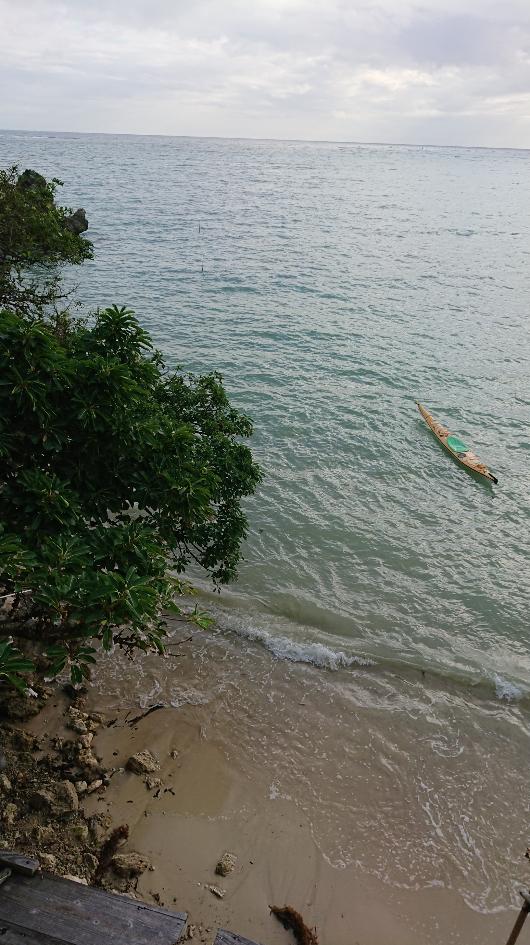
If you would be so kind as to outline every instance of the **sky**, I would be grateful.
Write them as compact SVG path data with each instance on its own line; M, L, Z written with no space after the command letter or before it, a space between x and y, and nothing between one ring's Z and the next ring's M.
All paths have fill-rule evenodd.
M379 0L365 3L358 0L0 0L0 128L15 129L354 141L530 148L530 0Z

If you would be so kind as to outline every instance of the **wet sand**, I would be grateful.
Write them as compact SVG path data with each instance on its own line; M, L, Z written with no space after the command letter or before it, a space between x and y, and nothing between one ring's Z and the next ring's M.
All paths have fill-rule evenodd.
M205 929L229 928L266 945L286 945L293 940L269 913L269 905L290 904L302 913L309 925L316 925L321 945L430 945L503 943L513 919L510 913L485 917L469 909L455 893L442 889L396 890L352 867L341 869L331 868L313 840L311 826L292 800L270 797L268 776L256 771L253 780L226 758L220 746L204 735L197 707L158 710L131 728L126 725L104 728L96 737L96 747L106 765L123 768L130 755L147 747L160 761L161 789L147 790L142 777L123 770L116 772L106 793L86 798L86 812L109 812L115 825L126 822L131 826L128 848L147 855L154 868L140 877L137 892L148 903L155 896L169 908L188 911L190 922ZM224 878L215 875L215 864L226 850L238 857L235 871ZM218 900L207 887L212 884L226 890L224 899ZM214 937L205 931L204 942Z

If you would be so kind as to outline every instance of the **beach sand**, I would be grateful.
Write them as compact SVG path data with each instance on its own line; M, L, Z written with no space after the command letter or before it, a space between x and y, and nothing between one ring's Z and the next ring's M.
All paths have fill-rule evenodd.
M189 922L205 929L229 928L265 945L280 945L293 940L270 914L268 906L290 904L302 913L308 925L316 925L321 945L402 945L454 943L502 943L512 922L510 915L484 916L470 910L454 892L440 889L396 890L352 867L337 870L328 864L314 842L310 823L301 815L292 799L270 797L267 776L251 780L228 760L218 745L203 736L195 706L192 711L165 709L153 713L134 727L104 728L96 738L97 749L106 765L124 766L129 756L147 747L161 762L161 789L148 791L142 778L125 770L115 774L106 793L86 799L86 813L108 811L115 825L125 822L131 827L128 848L146 855L155 869L140 876L137 893L149 903L155 894L165 906L189 912ZM214 874L216 863L227 850L237 857L236 869L224 879ZM221 901L207 887L214 884L227 892Z
M453 885L428 884L407 874L403 886L366 871L367 849L359 849L359 861L340 867L329 858L321 838L332 837L330 823L322 830L322 804L307 802L307 797L321 800L340 776L335 761L322 770L305 753L314 719L316 749L318 708L314 673L309 669L304 694L296 688L296 674L286 679L284 666L266 654L259 657L267 667L266 691L252 697L261 686L256 662L249 663L237 640L233 663L227 664L217 641L197 634L193 642L174 651L183 654L175 666L152 656L133 662L115 657L100 666L82 704L87 712L96 711L104 718L91 745L105 768L114 769L108 785L80 798L84 815L108 814L113 826L128 823L130 834L125 850L145 855L153 867L140 875L135 893L145 901L188 913L195 941L211 943L218 927L233 930L263 945L288 945L294 939L269 912L269 905L290 905L302 914L308 926L316 926L321 945L503 945L515 920L514 898L500 910L484 914L467 906L457 884L458 872ZM22 726L37 735L77 737L64 726L65 696L58 691L38 716ZM377 783L360 781L357 796L345 797L343 810L350 810L339 845L351 849L356 819L350 813L369 809ZM146 787L145 777L125 769L130 756L147 748L159 762L160 786ZM372 822L373 847L388 843L387 876L392 877L397 838L388 835L388 823ZM275 700L280 682L310 725L300 734L286 705ZM278 704L285 706L276 723L284 733L282 741L274 730L271 735L283 756L270 757L272 742L262 738L272 727ZM216 864L226 851L236 856L235 869L224 878L215 874ZM151 684L171 672L171 688L163 691ZM172 640L188 635L188 627L176 625ZM296 776L288 782L285 765L292 765ZM225 892L221 900L208 888L213 885ZM164 706L143 716L148 707L163 702ZM334 819L332 829L339 834L343 826ZM370 837L363 828L364 846L371 843ZM296 777L306 779L297 792ZM338 794L348 788L337 780ZM261 743L252 751L252 738ZM405 837L399 824L396 836ZM324 770L329 783L321 784Z

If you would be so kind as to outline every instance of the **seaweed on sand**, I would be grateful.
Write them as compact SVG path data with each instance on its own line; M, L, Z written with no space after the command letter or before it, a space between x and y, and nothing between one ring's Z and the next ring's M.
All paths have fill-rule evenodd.
M293 907L285 905L284 907L270 906L270 910L286 929L291 930L298 945L318 945L318 940L316 928L310 929L305 923L301 915Z

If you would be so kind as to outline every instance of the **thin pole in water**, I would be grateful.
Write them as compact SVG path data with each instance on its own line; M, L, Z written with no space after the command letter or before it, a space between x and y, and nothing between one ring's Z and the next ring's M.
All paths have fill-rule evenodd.
M530 891L523 890L519 892L523 899L523 904L506 945L514 945L518 938L527 917L530 911Z

